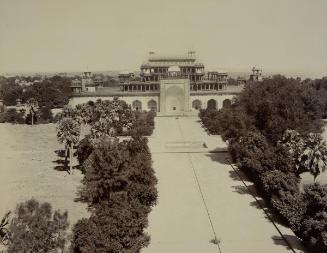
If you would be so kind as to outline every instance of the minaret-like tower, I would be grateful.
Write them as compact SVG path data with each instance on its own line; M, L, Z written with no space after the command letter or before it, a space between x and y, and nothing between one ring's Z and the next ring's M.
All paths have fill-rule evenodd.
M82 75L82 91L87 91L87 90L86 86L91 85L93 82L91 76L91 72L87 71L88 72L84 72Z
M250 81L262 81L262 70L255 67L253 67L252 70L252 74L250 76Z

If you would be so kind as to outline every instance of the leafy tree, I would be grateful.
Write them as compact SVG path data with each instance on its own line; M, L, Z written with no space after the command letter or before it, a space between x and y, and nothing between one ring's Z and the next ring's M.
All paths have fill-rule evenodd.
M84 137L78 144L76 152L78 162L81 167L81 171L85 174L85 170L83 166L84 163L93 151L94 149L93 145L94 145L90 136L88 135Z
M41 120L47 122L51 122L53 118L53 115L51 109L48 107L42 107L40 110L40 116Z
M154 127L154 118L156 114L155 112L151 111L148 112L144 111L142 112L138 111L134 111L135 119L133 123L133 127L130 128L130 131L124 132L123 131L123 135L142 136L149 136L153 133Z
M22 87L15 83L13 78L9 79L8 79L2 84L1 89L1 93L4 104L9 106L16 105L16 100L22 97L22 91L23 91Z
M286 172L281 171L277 169L270 171L266 171L260 176L265 193L269 200L272 205L294 231L298 231L306 209L306 207L302 197L299 191L299 179L294 173Z
M56 250L61 249L62 252L65 247L66 239L66 230L69 226L68 219L68 215L67 211L62 213L58 210L53 212L51 205L48 203L40 203L34 199L29 200L19 204L16 209L15 214L10 224L9 229L12 235L11 241L8 247L8 253L25 252L53 252Z
M36 115L37 105L38 107L36 99L32 98L31 98L27 100L26 104L29 110L30 117L31 121L31 125L34 125L34 120L36 117Z
M2 113L1 112L2 117L1 121L5 122L17 124L23 124L24 122L23 113L17 112L15 108L11 108L6 111Z
M125 141L120 143L118 139L114 138L104 138L100 140L92 153L84 163L85 171L85 176L82 182L84 186L80 192L81 200L88 203L93 207L104 201L109 202L122 194L130 198L137 198L143 205L151 206L156 203L157 193L155 188L156 180L151 164L151 159L149 151L146 144L146 139L140 138L133 140L129 142Z
M80 126L76 121L70 118L64 118L62 119L61 119L57 127L57 138L59 143L64 144L65 144L65 154L66 154L65 158L67 161L68 153L69 151L70 161L70 172L72 169L72 158L74 145L79 141L80 131L81 131Z
M148 225L147 216L151 210L151 207L156 204L157 192L155 186L157 182L152 166L151 158L146 138L137 137L129 141L121 142L116 138L106 136L100 139L95 139L95 144L92 152L84 162L83 165L85 172L84 177L82 181L83 185L79 193L80 201L87 202L92 212L91 218L79 221L74 228L73 233L72 247L71 248L72 252L140 252L141 248L147 246L149 241L149 236L143 231Z
M299 80L290 78L288 79L282 76L274 76L273 78L267 79L260 83L249 83L235 100L231 108L223 108L220 114L208 121L202 120L205 126L210 126L210 129L218 129L218 132L222 135L225 140L243 135L245 131L260 131L274 146L280 140L287 129L293 129L302 134L313 132L321 131L321 120L322 111L318 93L311 85L302 83ZM199 115L202 118L203 113Z
M325 171L327 167L327 147L325 143L326 142L323 142L320 134L312 133L311 133L307 136L305 149L302 157L305 157L304 161L305 159L304 165L308 170L314 177L314 180L316 180L317 176L321 173Z
M91 128L91 132L93 136L98 137L104 134L106 135L113 136L119 135L126 131L132 127L134 121L134 117L133 113L128 105L124 101L117 99L119 98L115 98L111 101L106 100L104 101L100 100L96 101L94 108L93 115L91 121L92 121Z
M327 164L327 145L323 142L320 134L310 133L303 137L296 131L292 130L287 130L283 136L282 140L280 142L288 151L292 157L294 161L295 166L297 175L299 175L303 172L309 171L313 175L315 180L318 175L326 170Z
M143 230L147 224L144 217L135 215L132 209L127 207L113 208L104 206L96 210L96 215L92 215L90 219L83 219L77 222L73 229L73 235L71 247L71 252L74 253L102 252L123 253L127 253L132 252L139 253L143 247L148 246L150 238Z

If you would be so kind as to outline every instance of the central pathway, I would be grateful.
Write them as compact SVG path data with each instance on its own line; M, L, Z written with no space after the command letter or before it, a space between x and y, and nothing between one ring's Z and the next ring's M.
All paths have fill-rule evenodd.
M239 252L246 253L263 252L267 253L292 252L286 245L285 241L255 202L254 198L249 194L237 175L226 161L226 153L212 153L208 151L220 151L227 148L219 136L209 136L201 127L198 117L157 117L155 132L149 139L149 144L152 154L153 164L158 180L158 190L159 194L158 205L154 207L149 217L149 225L148 232L151 237L150 246L141 252L166 253L187 253L196 252L235 253ZM295 248L295 252L302 252L296 238L289 229L282 227L282 232ZM209 242L216 238L216 243Z

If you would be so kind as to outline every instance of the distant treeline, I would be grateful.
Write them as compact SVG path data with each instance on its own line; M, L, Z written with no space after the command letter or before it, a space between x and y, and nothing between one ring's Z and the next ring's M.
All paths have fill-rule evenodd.
M21 99L24 104L28 99L33 98L37 100L39 106L42 107L44 106L52 109L62 107L67 104L71 95L72 95L70 86L73 79L81 79L80 76L69 77L56 75L52 77L41 78L37 76L33 77L11 77L7 78L0 75L0 97L3 101L4 105L8 106L12 105L16 105L17 99ZM115 86L117 82L114 78L100 74L96 75L104 81L103 85L106 87Z

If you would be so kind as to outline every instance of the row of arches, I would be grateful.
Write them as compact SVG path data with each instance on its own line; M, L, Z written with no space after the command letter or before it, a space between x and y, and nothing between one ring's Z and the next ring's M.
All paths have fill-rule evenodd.
M156 101L152 99L147 103L147 110L149 110L157 112L158 110L158 106ZM133 110L140 111L141 111L145 108L142 108L142 102L139 100L135 100L132 102L132 106ZM196 99L192 101L192 109L197 110L199 110L203 108L202 102L198 99ZM211 99L207 101L207 104L206 108L211 109L217 109L217 101L213 99ZM223 99L222 106L223 108L228 107L230 106L232 102L231 101L230 99L225 99L224 101Z
M196 110L198 110L202 109L202 102L199 100L197 99L192 101L192 108ZM212 109L217 109L217 101L213 99L211 99L207 101L207 107L205 108ZM228 107L231 105L231 100L229 99L225 99L222 104L223 108Z
M152 111L156 111L155 112L158 110L157 106L157 102L154 100L152 99L148 101L147 105L147 109ZM138 100L136 100L132 102L132 108L137 111L141 111L143 110L142 107L142 102Z

